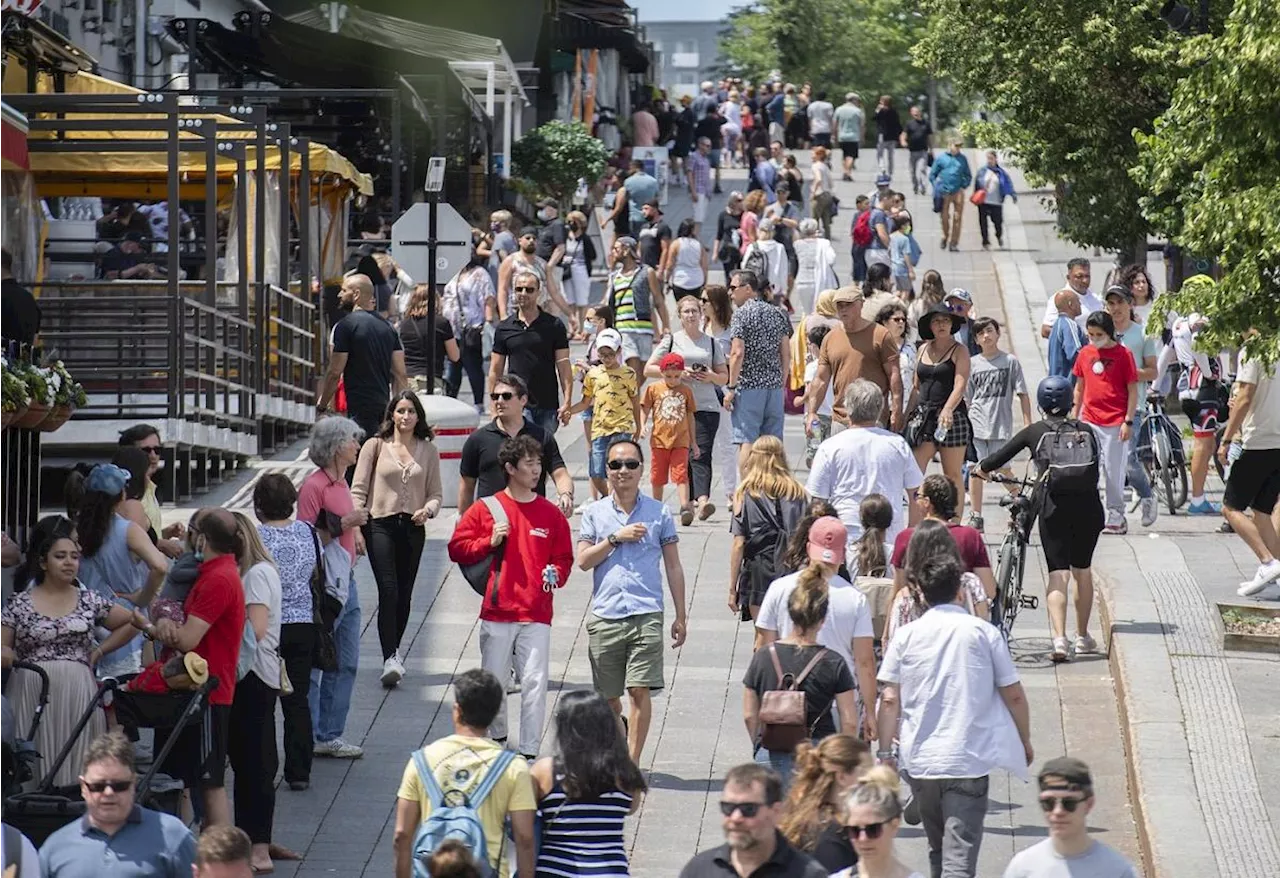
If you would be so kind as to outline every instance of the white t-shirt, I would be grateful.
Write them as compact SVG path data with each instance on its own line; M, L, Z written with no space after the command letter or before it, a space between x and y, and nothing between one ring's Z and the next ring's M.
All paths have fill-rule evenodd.
M834 397L833 388L834 382L828 382L827 392L823 400L818 409L817 414L822 416L831 417L833 413L833 403ZM806 364L803 379L806 385L810 384L816 377L818 364L816 359L810 361Z
M1245 417L1241 429L1242 446L1245 450L1280 449L1280 386L1275 371L1280 369L1280 362L1272 366L1273 374L1268 375L1266 367L1260 362L1246 358L1242 352L1236 381L1255 385L1252 405Z
M280 667L279 648L282 589L280 577L276 565L266 562L260 562L249 569L242 578L246 605L259 604L268 607L268 624L264 636L258 641L256 656L251 670L272 689L280 686Z
M811 134L830 134L834 110L833 106L829 101L816 100L809 103L807 112Z
M920 486L923 476L906 441L899 435L878 427L859 427L845 430L825 440L816 452L807 483L810 496L827 499L834 505L849 534L850 542L860 538L862 531L859 512L860 503L868 494L879 493L886 497L895 511L893 522L885 537L890 545L904 526L902 510L904 493Z
M852 640L857 637L874 638L871 612L866 598L858 588L837 574L828 581L829 592L827 616L816 637L818 643L838 653L846 662L851 671L856 673L852 650ZM799 572L775 580L770 584L763 600L755 625L762 630L776 632L779 639L789 636L794 627L789 614L788 603L799 582Z
M1117 852L1104 844L1096 841L1082 854L1072 857L1064 857L1055 850L1052 839L1046 839L1016 854L1010 862L1002 878L1083 878L1136 878L1137 874L1132 864Z
M887 648L877 679L899 687L902 713L899 738L901 769L915 778L973 778L986 776L998 766L1026 781L1027 764L1014 720L997 689L1020 681L999 628L952 603L928 609L920 618L897 630Z
M1083 332L1086 321L1089 315L1104 308L1103 302L1089 289L1083 294L1077 294L1080 302L1081 312L1076 321ZM1056 321L1058 314L1057 308L1053 300L1053 295L1049 295L1041 325L1052 326Z

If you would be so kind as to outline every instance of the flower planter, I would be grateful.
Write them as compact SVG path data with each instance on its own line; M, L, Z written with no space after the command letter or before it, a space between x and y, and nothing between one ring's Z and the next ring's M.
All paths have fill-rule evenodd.
M20 429L33 429L39 426L49 415L51 408L47 405L39 403L31 403L25 413L19 418L15 418L10 426Z
M64 425L71 417L75 410L71 405L65 404L60 404L54 406L47 417L39 424L38 429L42 432L54 432Z
M0 421L0 429L8 429L19 418L25 415L28 407L23 405L12 411L3 412Z
M1223 649L1280 654L1280 607L1262 606L1255 604L1218 602L1218 607L1224 630Z

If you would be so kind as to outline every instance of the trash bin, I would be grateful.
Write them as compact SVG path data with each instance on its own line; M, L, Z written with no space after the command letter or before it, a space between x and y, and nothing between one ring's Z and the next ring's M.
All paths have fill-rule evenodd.
M431 395L420 392L419 397L425 411L427 421L435 432L435 442L441 458L442 508L456 508L460 477L459 470L462 446L480 423L480 416L472 405L444 395Z

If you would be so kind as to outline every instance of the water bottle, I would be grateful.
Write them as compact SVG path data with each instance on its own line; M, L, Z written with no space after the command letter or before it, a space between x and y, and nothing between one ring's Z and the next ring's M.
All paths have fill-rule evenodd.
M935 428L934 434L935 442L940 443L944 441L949 431L942 423L940 418Z
M550 592L558 586L559 582L559 577L557 569L554 565L549 564L544 567L542 575L543 588L545 592Z

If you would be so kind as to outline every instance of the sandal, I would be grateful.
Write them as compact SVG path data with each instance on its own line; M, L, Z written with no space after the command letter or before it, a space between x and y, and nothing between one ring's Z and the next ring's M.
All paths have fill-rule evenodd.
M269 846L269 855L272 860L292 861L303 860L302 855L277 843L271 843Z

